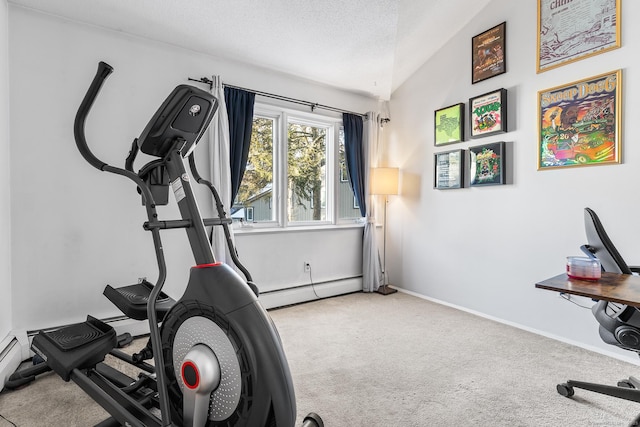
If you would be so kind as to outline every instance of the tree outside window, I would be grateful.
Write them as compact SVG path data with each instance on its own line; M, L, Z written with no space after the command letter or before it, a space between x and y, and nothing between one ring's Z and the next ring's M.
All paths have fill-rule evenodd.
M292 222L301 221L326 221L326 172L327 150L327 129L293 122L288 125L288 148L287 152L288 180L288 221Z

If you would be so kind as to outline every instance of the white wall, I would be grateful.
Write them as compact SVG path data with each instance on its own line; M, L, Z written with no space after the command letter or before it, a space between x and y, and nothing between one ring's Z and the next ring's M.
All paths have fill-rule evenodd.
M253 276L259 278L258 284L263 292L267 292L309 283L310 279L315 283L351 278L362 274L362 227L327 230L320 229L312 230L289 230L285 232L263 232L236 234L238 250ZM311 263L311 277L303 268L304 261ZM286 271L286 274L273 274L278 271Z
M8 7L5 0L0 0L0 342L12 328L11 323L12 310L11 301L11 228L10 205L10 196L9 131L9 89L8 82L9 78L8 55Z
M563 273L566 255L580 255L579 246L585 243L583 207L591 207L599 214L614 242L630 264L640 263L640 223L637 218L640 204L636 195L640 180L640 156L639 133L635 122L640 112L640 101L638 97L640 29L631 19L640 15L640 2L622 2L622 48L536 75L536 1L493 0L470 24L454 37L428 62L392 95L388 161L402 169L402 196L391 201L389 208L388 266L395 281L408 290L549 334L637 359L633 355L602 343L597 332L597 324L589 311L560 299L558 294L533 288L536 282ZM617 69L623 69L623 164L616 165L537 171L537 91ZM512 183L504 186L443 191L433 190L434 153L495 141L507 141L510 151ZM508 89L508 133L434 149L433 142L433 111L501 87ZM504 21L507 22L507 73L474 85L470 83L471 37Z
M219 75L228 83L362 112L374 109L374 100L259 69L224 61L194 52L41 14L14 6L9 7L11 114L11 155L13 251L13 329L30 329L81 320L88 313L100 317L116 315L116 311L101 294L105 283L120 285L132 283L143 275L154 281L156 274L153 250L149 233L143 231L141 225L146 218L134 186L125 180L93 169L79 155L74 145L72 127L76 110L100 60L110 63L116 70L108 80L87 122L87 139L98 157L110 163L122 165L133 138L137 136L160 103L175 85L186 82L186 78ZM318 260L312 279L319 281L361 274L360 251L351 243L360 239L361 233L346 229L325 234L294 232L280 234L256 233L239 236L238 245L241 257L252 271L258 286L266 282L268 289L307 284L310 279L303 274L302 259ZM177 298L183 289L192 259L182 231L170 231L164 234L164 245L169 263L167 291ZM330 265L322 261L327 254L341 257L341 262ZM175 218L178 210L166 208L160 211L165 218ZM288 256L274 268L273 255L280 252ZM207 156L207 146L201 143L196 154ZM333 244L337 241L342 243L338 251Z

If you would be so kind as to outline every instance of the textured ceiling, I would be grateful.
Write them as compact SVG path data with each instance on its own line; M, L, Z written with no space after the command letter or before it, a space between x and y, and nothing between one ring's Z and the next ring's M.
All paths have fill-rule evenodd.
M214 56L251 64L297 76L302 78L385 99L451 37L491 0L213 0L8 0L12 4L19 5L75 20L184 47Z

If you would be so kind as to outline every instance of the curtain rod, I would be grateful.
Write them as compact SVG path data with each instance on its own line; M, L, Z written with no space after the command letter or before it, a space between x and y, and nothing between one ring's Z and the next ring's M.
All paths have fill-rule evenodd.
M311 102L297 99L269 93L227 84L223 82L223 85L230 88L242 90L266 97L293 103L309 106L312 112L316 109L323 109L340 113L346 113L367 118L367 114L358 113L329 106ZM208 84L211 90L213 86L213 81L205 77L198 79L194 79L189 77L188 80Z

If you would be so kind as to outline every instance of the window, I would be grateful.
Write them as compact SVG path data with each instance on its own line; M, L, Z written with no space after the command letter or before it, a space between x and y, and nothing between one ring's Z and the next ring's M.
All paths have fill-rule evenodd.
M274 153L273 144L277 137L277 117L261 116L254 115L251 140L247 165L239 191L234 205L235 209L245 209L247 222L271 222L276 220L272 204L274 185L273 187Z
M347 177L344 152L344 140L341 117L307 113L269 106L256 103L255 107L251 143L246 170L234 206L235 210L244 210L247 221L256 226L281 227L307 225L326 225L361 220L359 209L354 207L354 195Z
M328 149L332 143L331 133L332 127L326 125L306 123L293 119L288 122L287 155L287 222L327 221L328 217L326 208L327 192L327 169Z
M340 181L343 182L348 182L348 175L346 163L345 161L341 161L340 164ZM341 152L341 155L344 156L344 154L345 153Z

